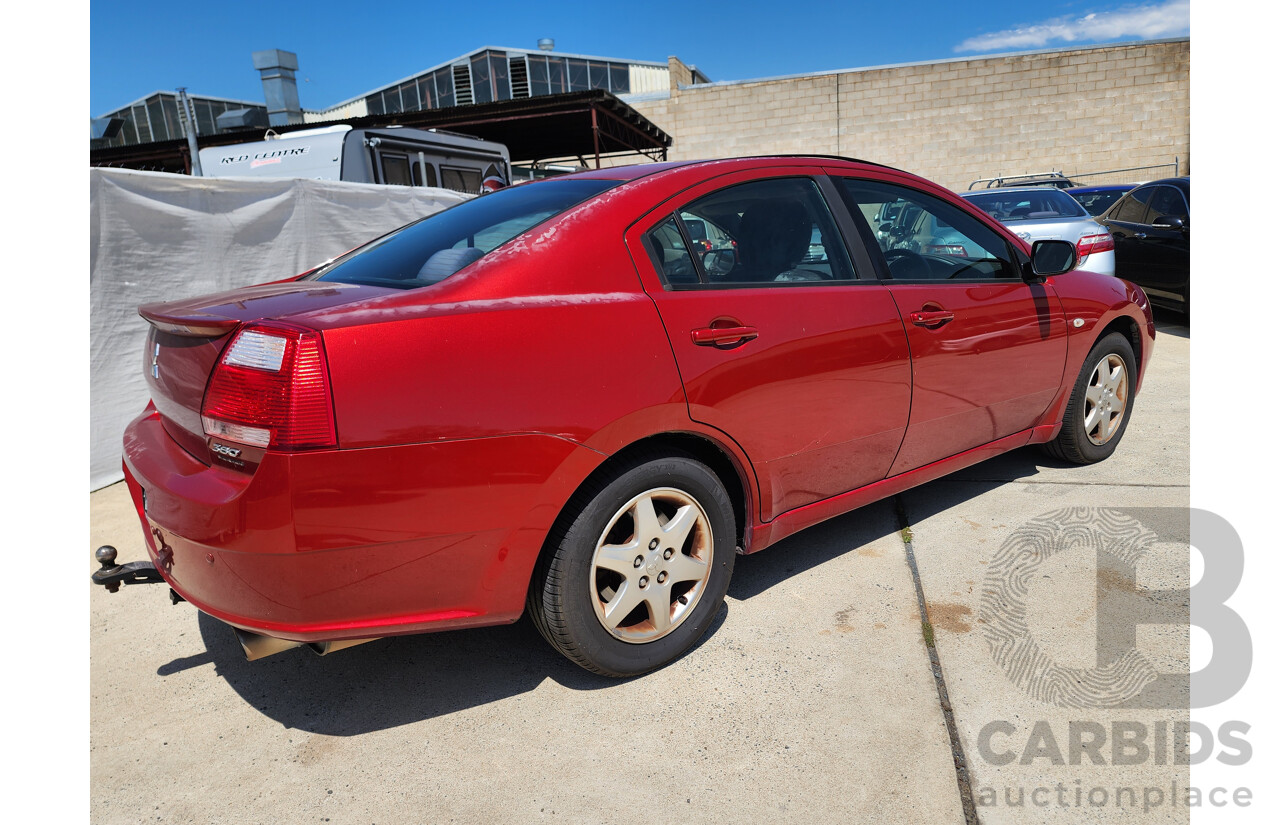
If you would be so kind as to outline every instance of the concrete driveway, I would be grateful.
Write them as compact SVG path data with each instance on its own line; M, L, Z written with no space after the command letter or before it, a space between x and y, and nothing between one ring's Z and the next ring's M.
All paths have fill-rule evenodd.
M995 661L984 638L983 594L992 563L1015 530L1041 514L1065 508L1187 507L1188 499L1189 332L1162 320L1154 358L1124 442L1112 460L1087 468L1065 467L1032 450L1020 451L808 530L763 553L739 559L725 611L699 648L660 672L627 681L604 680L580 670L552 651L529 625L382 640L322 658L300 649L246 663L229 629L184 604L171 606L164 586L91 591L91 806L93 822L272 823L806 821L953 823L1117 820L1187 821L1186 807L1143 805L1143 788L1187 784L1187 768L1165 764L1099 765L1071 750L1072 722L1148 726L1186 719L1185 697L1168 699L1176 709L1108 710L1065 707L1032 695ZM1028 599L1032 630L1055 661L1084 670L1094 666L1097 617L1092 556L1064 553L1046 561ZM122 484L91 494L91 545L114 543L122 561L145 558L140 531ZM1133 510L1167 535L1137 572L1143 587L1178 584L1177 516ZM1150 661L1187 668L1187 631L1141 628L1137 643ZM1135 787L1136 808L1113 799L1121 785ZM1108 805L1089 805L1093 787L1108 787ZM1023 807L1006 804L1005 791L1024 788ZM1063 755L1058 766L1043 738L1047 728Z

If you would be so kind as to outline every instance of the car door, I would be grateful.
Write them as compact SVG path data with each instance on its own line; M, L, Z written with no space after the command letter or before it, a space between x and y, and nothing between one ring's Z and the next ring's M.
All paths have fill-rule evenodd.
M1148 208L1147 224L1134 234L1132 240L1138 252L1137 256L1142 262L1143 288L1153 295L1177 303L1185 303L1189 296L1189 209L1186 200L1178 189L1170 185L1153 186Z
M1154 185L1135 188L1109 209L1099 221L1113 236L1115 247L1115 275L1144 287L1150 284L1150 268L1146 250L1142 245L1149 227L1149 202L1155 191Z
M930 219L916 222L922 234L896 240L882 238L870 254L879 257L877 268L903 319L911 353L913 391L908 430L889 474L896 475L1035 426L1061 388L1066 355L1066 324L1052 284L1029 285L1021 279L1021 255L1000 232L939 195L918 190L888 174L878 179L837 176L834 180L856 221L883 211L885 202L901 201L906 208L920 208ZM861 224L864 239L875 239L870 225Z
M660 311L683 382L691 418L721 431L738 443L751 461L759 483L759 517L766 522L781 513L884 478L901 443L910 413L910 367L906 338L891 295L870 274L867 253L858 247L853 261L837 229L830 203L838 198L816 168L788 167L726 174L684 191L630 227L626 239L644 286ZM710 250L692 239L687 227L696 220L716 242Z

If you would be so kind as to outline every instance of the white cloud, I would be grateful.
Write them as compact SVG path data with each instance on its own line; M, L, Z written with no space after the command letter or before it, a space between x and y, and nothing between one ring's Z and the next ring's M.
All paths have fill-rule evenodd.
M1114 11L1092 13L1076 18L1065 16L969 38L954 48L958 52L982 52L995 50L1043 47L1055 41L1068 43L1105 41L1120 38L1149 39L1189 35L1190 28L1190 0L1167 0L1163 3L1124 8Z

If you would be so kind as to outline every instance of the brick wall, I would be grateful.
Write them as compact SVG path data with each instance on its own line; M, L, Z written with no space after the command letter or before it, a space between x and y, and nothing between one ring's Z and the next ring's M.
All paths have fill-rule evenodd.
M898 166L959 190L978 178L1059 170L1069 174L1168 163L1178 156L1184 175L1189 169L1189 43L1188 39L933 63L721 85L675 87L668 99L635 101L632 106L674 137L671 160L775 153L839 154Z

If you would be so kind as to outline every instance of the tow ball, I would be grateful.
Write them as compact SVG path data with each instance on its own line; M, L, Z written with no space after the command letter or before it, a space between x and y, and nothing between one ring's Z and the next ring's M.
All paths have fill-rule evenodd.
M116 565L117 551L113 546L105 545L96 550L94 555L101 567L90 576L93 583L105 587L108 592L117 592L122 584L151 584L164 583L164 579L153 563L149 561L137 561ZM184 599L170 588L170 598L175 604Z

